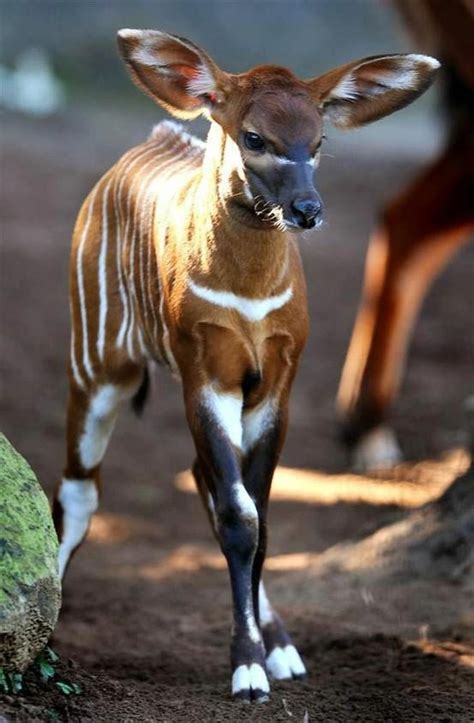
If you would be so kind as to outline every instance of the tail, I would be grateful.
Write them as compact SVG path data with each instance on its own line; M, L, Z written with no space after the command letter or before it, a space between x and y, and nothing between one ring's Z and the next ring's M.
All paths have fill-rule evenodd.
M137 416L141 416L148 398L150 389L150 378L148 368L149 367L145 366L142 381L137 391L133 397L131 401L131 405L133 410Z

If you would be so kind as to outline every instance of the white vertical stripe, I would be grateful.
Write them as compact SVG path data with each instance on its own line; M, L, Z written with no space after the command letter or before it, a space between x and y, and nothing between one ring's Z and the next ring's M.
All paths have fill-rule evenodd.
M141 327L138 327L137 331L137 335L139 347L142 357L147 357L149 356L148 351L145 344L143 335Z
M152 318L152 327L151 336L154 353L158 352L159 357L163 362L160 346L158 342L158 317L156 308L154 303L153 284L153 277L152 273L154 266L153 262L155 258L154 243L153 241L154 237L155 200L153 198L150 203L150 207L148 223L147 250L147 290L146 288L147 299L150 309L150 314Z
M83 354L83 365L90 379L94 378L90 359L88 342L87 311L85 297L83 271L83 257L84 247L91 221L93 208L99 185L97 184L90 197L87 215L77 254L77 271L80 306L82 330Z
M78 368L76 359L75 350L75 341L74 330L72 327L71 332L71 347L70 352L71 362L71 366L74 378L79 387L83 389L85 388L84 382ZM72 312L71 315L71 322L73 326Z
M133 225L131 238L130 261L130 281L132 289L132 297L136 302L135 273L135 247L137 236L136 229L138 220L138 226L140 229L140 221L142 198L146 194L149 189L149 185L156 174L158 182L163 183L163 172L165 168L171 171L164 176L167 178L171 176L176 172L175 167L180 158L187 154L188 148L186 147L176 155L172 155L176 151L177 143L174 143L167 152L162 155L158 166L156 156L150 160L156 165L149 174L141 181L135 200L135 207L133 217ZM132 342L133 338L134 324L130 323L127 336L127 349L132 356ZM147 162L140 171L144 171L151 163ZM169 160L162 164L162 159L171 155Z
M132 186L139 185L134 201L135 205L133 209L133 213L129 213L129 220L132 216L132 225L130 237L130 260L129 281L131 289L133 323L131 319L127 334L127 349L130 355L133 359L133 333L135 330L135 325L134 321L135 313L134 303L137 303L135 279L135 252L136 240L140 230L141 201L145 188L145 193L149 182L156 174L161 172L162 166L157 166L157 160L154 155L139 171L139 175L152 164L153 166L151 172L147 173L143 180L138 176L138 180L134 179Z
M133 215L131 212L131 205L132 195L138 180L140 179L140 173L147 168L151 163L155 164L152 174L159 170L163 167L156 167L156 164L161 162L161 159L173 153L177 144L176 140L157 160L156 147L151 148L152 157L147 159L142 167L138 171L138 176L132 179L127 197L125 212L126 222L125 231L123 239L122 253L123 255L129 236L130 222L132 215L135 216L136 206ZM135 326L135 314L133 293L129 295L130 309L130 315L128 319L123 321L117 340L117 346L122 346L127 333L127 349L130 356L133 360L132 336L131 335ZM131 246L129 282L133 284L132 293L134 290L133 266L134 234L132 228L132 233L131 240L129 244ZM145 157L141 156L123 173L129 174L132 166L138 161L143 161Z
M107 260L108 238L108 216L107 203L112 182L112 178L104 189L102 208L102 237L98 268L99 308L99 323L97 345L99 358L103 361L104 355L106 321L108 308L107 287L107 271L106 264Z
M163 214L163 218L160 222L159 236L158 241L158 271L159 293L160 300L159 309L159 313L162 329L162 346L168 363L174 373L178 371L176 362L171 348L169 331L165 317L165 295L160 270L160 263L164 255L167 232L167 227L165 224L165 214ZM197 155L201 155L201 150L194 147L184 149L188 155L185 161L193 161ZM175 164L165 176L167 178L183 170L183 162ZM183 155L183 152L175 159L176 163ZM194 171L195 167L191 166L189 170ZM168 205L170 199L166 199Z
M128 300L123 276L122 261L122 251L123 251L121 230L123 223L123 217L121 205L121 195L122 189L125 179L134 165L140 161L152 150L156 153L157 147L155 144L152 149L148 147L133 158L132 162L128 159L129 165L120 170L121 177L116 189L115 200L115 204L117 228L117 273L119 281L119 291L121 299L123 311L122 323L119 330L116 340L116 347L118 348L122 346L125 333L128 326L129 313ZM129 195L125 203L129 204Z

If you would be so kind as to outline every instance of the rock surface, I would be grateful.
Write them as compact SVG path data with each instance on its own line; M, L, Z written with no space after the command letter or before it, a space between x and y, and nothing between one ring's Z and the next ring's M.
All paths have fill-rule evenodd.
M58 545L47 499L32 469L8 441L4 435L0 435L0 666L8 670L23 671L44 647L56 624L61 602L61 588L57 570L57 559Z

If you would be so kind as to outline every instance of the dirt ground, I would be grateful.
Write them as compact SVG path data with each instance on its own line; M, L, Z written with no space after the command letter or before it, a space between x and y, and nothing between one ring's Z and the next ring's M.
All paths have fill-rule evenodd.
M230 604L227 574L187 475L178 476L193 459L192 444L185 425L179 386L162 370L154 376L152 400L142 420L127 412L119 423L105 462L103 503L86 546L76 555L66 581L63 607L52 645L61 657L58 677L81 684L82 694L66 696L27 673L24 695L3 699L1 721L294 721L407 723L411 721L467 723L474 720L473 580L404 578L388 581L357 555L357 543L441 492L467 465L462 405L472 383L472 330L467 321L473 306L474 248L464 248L433 287L416 330L402 392L392 416L409 463L394 471L371 479L347 474L347 459L338 442L333 408L337 384L358 300L366 242L377 207L423 164L424 153L371 151L366 147L331 145L322 166L320 188L327 207L327 228L301 242L312 316L312 331L293 393L290 430L274 492L270 524L271 536L266 578L270 592L308 666L306 681L274 684L271 703L253 708L230 701L228 651ZM2 323L2 430L28 459L49 494L63 466L63 437L68 339L67 268L70 233L79 204L92 183L125 148L147 132L138 120L112 129L84 111L47 121L3 119L1 307Z

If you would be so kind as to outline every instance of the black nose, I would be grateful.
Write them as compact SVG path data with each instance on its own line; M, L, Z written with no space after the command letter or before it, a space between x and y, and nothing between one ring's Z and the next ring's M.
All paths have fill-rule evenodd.
M294 201L291 205L297 224L302 228L309 229L314 227L318 218L321 214L322 210L322 204L320 200L312 199L308 199L304 200L300 200Z

